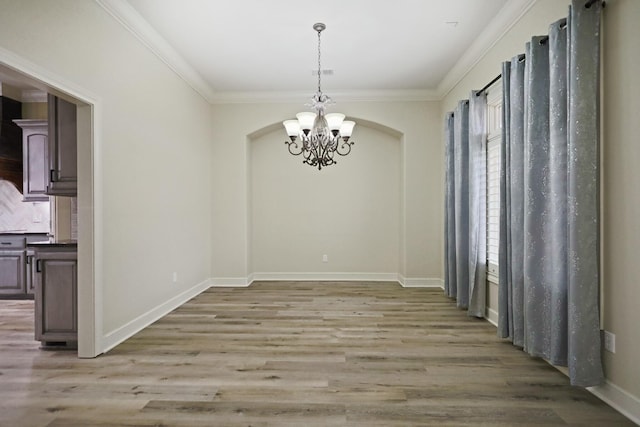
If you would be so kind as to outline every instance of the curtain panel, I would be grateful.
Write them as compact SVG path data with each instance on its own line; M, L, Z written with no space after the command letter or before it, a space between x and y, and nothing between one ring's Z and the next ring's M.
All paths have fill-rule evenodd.
M525 54L503 64L503 126L501 188L499 274L499 336L510 339L531 355L542 357L554 364L568 366L572 385L591 386L601 384L603 380L599 323L599 46L601 3L597 2L587 8L584 0L573 0L568 17L550 25L548 36L536 36L525 46Z
M458 307L466 310L470 316L484 317L486 302L486 141L487 137L486 122L486 95L473 91L468 100L460 100L455 111L448 113L445 118L445 151L446 155L445 184L445 295L455 299Z
M485 317L486 303L487 235L487 208L486 204L487 198L487 116L487 103L486 94L472 91L469 101L469 238L469 268L469 295L468 314L477 317Z
M469 100L464 100L459 102L454 114L454 197L455 209L454 222L455 230L456 276L457 292L455 296L458 308L468 309L469 301L469 204Z
M455 298L457 294L456 267L455 234L455 195L454 170L454 113L451 112L446 115L445 122L445 181L445 235L444 237L445 247L444 251L445 255L445 277L444 282L446 295L451 298Z

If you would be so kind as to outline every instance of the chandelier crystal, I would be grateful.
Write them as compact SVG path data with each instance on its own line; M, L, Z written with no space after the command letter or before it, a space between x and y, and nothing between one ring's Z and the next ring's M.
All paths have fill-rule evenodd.
M356 122L344 120L346 115L339 113L324 113L328 106L334 104L330 97L322 93L321 86L321 32L327 27L322 23L315 23L313 29L318 33L318 89L308 105L314 112L303 112L296 114L296 120L287 120L283 123L290 140L285 142L290 153L295 156L302 155L304 159L302 162L320 170L324 167L337 163L334 157L336 153L341 156L348 155L354 142L349 140Z

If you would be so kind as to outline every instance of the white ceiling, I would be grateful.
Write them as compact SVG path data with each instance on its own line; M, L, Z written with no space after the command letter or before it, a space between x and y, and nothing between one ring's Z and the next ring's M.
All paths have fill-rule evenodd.
M509 8L511 14L520 13L535 0L230 0L96 0L117 16L140 37L149 41L150 33L161 36L150 44L163 40L181 60L214 98L230 94L313 93L317 85L312 70L317 69L317 34L312 27L315 22L324 22L328 27L322 34L322 68L333 70L333 75L322 76L322 88L325 93L393 93L413 91L432 95L442 91L440 85L456 64L489 26L495 26L496 17ZM128 8L128 17L122 18L122 12Z
M322 68L334 71L332 75L322 75L322 90L336 100L357 99L441 99L502 34L537 0L211 0L94 0L145 44L209 102L229 102L255 100L307 99L316 91L317 79L312 70L317 70L317 34L312 27L315 22L324 22L328 28L322 33Z
M128 0L144 19L200 73L215 91L282 91L313 90L315 79L311 71L317 68L317 34L312 27L315 22L324 22L328 27L322 34L323 68L334 70L334 75L325 78L326 90L415 90L434 89L478 34L484 29L506 0L250 0Z

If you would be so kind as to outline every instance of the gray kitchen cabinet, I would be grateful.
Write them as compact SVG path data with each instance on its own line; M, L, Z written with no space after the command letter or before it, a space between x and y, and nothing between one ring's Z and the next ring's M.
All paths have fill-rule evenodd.
M47 194L47 188L49 176L48 143L48 124L46 120L35 120L26 119L13 121L22 128L23 142L23 201L49 201L49 197Z
M2 250L0 253L0 295L6 296L9 295L13 296L26 294L25 270L25 255L24 251L8 251Z
M34 250L33 260L35 273L33 278L35 285L35 339L42 342L43 347L57 347L64 346L72 348L77 345L77 245L38 245Z
M48 156L49 164L47 194L59 196L77 196L77 113L75 105L53 95L48 94Z
M27 256L26 245L27 243L47 240L47 234L32 233L30 234L0 234L0 298L23 299L30 298L33 294L32 270L30 268L30 257Z

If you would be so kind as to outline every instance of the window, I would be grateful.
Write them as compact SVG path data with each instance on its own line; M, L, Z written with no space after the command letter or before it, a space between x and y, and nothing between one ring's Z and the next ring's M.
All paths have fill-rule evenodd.
M487 216L487 278L490 282L498 283L499 239L500 201L501 142L502 138L502 89L501 80L487 90L487 128L488 132L487 151Z

